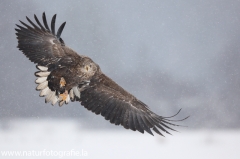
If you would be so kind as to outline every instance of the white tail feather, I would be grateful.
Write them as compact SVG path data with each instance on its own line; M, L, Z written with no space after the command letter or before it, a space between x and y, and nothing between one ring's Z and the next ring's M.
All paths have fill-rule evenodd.
M46 103L51 102L54 96L55 96L55 92L51 91L47 96L45 100L46 100Z
M42 71L47 71L48 69L48 67L41 66L37 66L38 69Z
M70 99L69 95L68 95L65 102L67 105L69 103Z
M51 90L47 87L41 91L40 94L41 97L49 94Z
M56 95L55 95L52 100L52 105L55 105L58 101L58 99Z
M74 95L73 90L72 88L69 93L70 99L73 100L74 99Z
M77 96L79 99L80 97L80 93L77 87L73 87L73 91L76 97Z
M37 72L36 75L42 77L46 77L51 73L49 72Z
M42 83L46 81L47 79L47 77L41 77L37 78L35 82L38 83Z
M38 85L36 89L39 90L41 90L47 87L48 85L48 81L46 81Z
M64 103L66 101L62 101L60 102L59 103L60 108Z

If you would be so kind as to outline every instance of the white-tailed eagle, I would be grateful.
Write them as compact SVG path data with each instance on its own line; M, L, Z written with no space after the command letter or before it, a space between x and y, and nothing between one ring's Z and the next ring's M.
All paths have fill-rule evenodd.
M33 26L30 26L21 21L20 21L23 26L17 25L16 33L18 41L18 47L29 59L31 61L37 64L37 69L40 70L34 74L37 76L36 82L38 85L36 89L40 91L40 97L45 96L45 103L50 102L53 106L57 103L61 106L70 102L71 101L79 101L86 108L96 114L100 114L112 123L116 125L122 125L124 128L143 133L145 131L153 135L152 130L158 134L163 136L162 131L169 134L168 129L173 130L170 126L180 126L172 123L173 122L182 120L170 120L171 117L163 117L156 114L150 110L148 106L129 93L108 77L102 72L99 66L93 60L86 56L80 55L70 48L66 46L61 36L64 27L66 23L65 21L56 32L55 27L56 14L52 17L50 29L47 23L45 13L42 14L43 25L34 14L34 17L37 24L33 23L27 16L27 21ZM179 110L176 115L181 111Z

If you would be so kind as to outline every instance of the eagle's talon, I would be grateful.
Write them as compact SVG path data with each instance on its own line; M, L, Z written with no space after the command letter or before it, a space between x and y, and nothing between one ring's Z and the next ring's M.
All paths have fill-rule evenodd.
M64 93L59 95L59 100L62 101L66 101L68 97L68 91L66 89Z

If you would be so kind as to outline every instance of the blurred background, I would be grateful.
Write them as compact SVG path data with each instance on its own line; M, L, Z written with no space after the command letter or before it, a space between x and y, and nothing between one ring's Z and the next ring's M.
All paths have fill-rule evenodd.
M88 158L144 158L149 157L158 158L162 157L169 158L238 158L240 154L238 150L240 143L240 111L239 107L240 99L240 44L240 0L210 0L206 1L198 0L181 0L177 1L167 0L147 0L117 1L107 0L77 1L50 1L46 0L38 1L16 1L0 0L0 7L0 92L0 150L80 150L85 149L88 153ZM179 128L181 133L172 132L174 136L160 137L125 130L121 127L110 124L102 117L89 112L77 102L59 107L46 104L35 89L35 65L28 60L16 47L17 41L14 28L16 24L20 24L18 20L26 22L25 15L32 19L35 13L40 19L45 10L49 22L53 15L57 14L56 27L60 26L62 22L67 21L62 37L67 45L80 54L91 57L95 62L99 64L103 72L132 94L145 103L156 113L163 116L169 116L175 114L179 109L183 108L177 119L190 115L191 117L180 124L188 126L187 128Z

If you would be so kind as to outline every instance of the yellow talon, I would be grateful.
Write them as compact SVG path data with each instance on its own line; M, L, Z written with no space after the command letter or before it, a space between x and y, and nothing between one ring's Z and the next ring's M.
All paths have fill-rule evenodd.
M59 95L59 97L62 101L66 101L66 100L68 96L68 91L66 89L64 93Z

